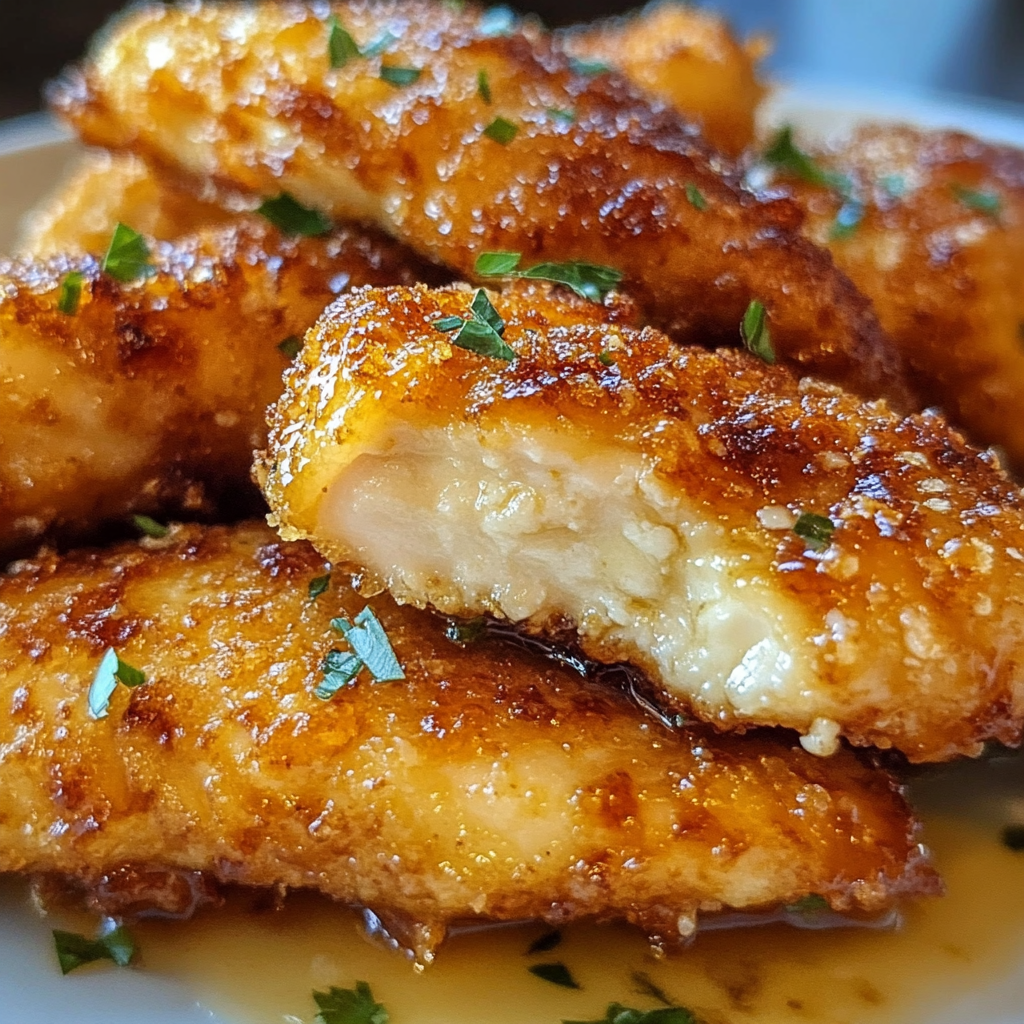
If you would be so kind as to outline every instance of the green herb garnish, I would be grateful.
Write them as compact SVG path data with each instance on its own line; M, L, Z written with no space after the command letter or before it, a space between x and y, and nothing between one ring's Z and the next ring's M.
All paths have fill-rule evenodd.
M408 86L416 82L422 74L422 69L382 65L380 71L380 78L396 88Z
M764 154L764 158L766 162L782 170L811 183L833 189L845 195L849 192L852 184L849 178L845 175L823 169L806 153L799 148L793 141L791 126L785 125L779 132Z
M118 281L130 282L146 276L154 270L150 262L150 251L142 235L118 221L113 233L110 244L101 265L101 270Z
M127 687L133 688L146 683L146 676L143 672L120 659L113 647L106 650L96 672L88 693L88 707L93 718L100 719L107 716L110 699L119 681Z
M483 638L487 631L485 617L480 616L471 619L462 621L454 620L449 620L445 630L446 639L456 644L466 644L476 642Z
M146 536L155 539L163 539L168 535L169 531L168 527L149 516L141 514L134 514L132 518L133 523L138 530Z
M383 627L368 605L351 621L344 618L336 618L331 621L331 627L344 635L353 652L345 652L334 649L330 650L321 667L324 674L324 679L314 693L322 699L328 699L341 688L351 683L365 667L376 682L396 681L406 678Z
M52 932L61 972L65 975L84 965L102 960L108 960L123 967L129 964L135 954L135 944L130 934L122 927L118 927L92 941L79 934L58 930Z
M510 361L515 358L515 352L501 339L506 325L482 289L478 289L471 304L471 318L448 316L435 321L433 325L437 330L447 333L457 331L452 340L453 344L481 355Z
M835 528L831 520L827 517L812 513L801 513L793 527L793 532L806 542L807 546L816 551L824 551L830 545Z
M1017 852L1024 851L1024 825L1011 825L1004 828L1002 834L1002 841L1005 846L1012 851Z
M541 263L522 271L517 270L522 254L509 252L482 253L477 259L474 268L476 273L483 277L494 276L513 276L529 279L545 280L566 285L579 296L596 302L600 301L621 282L623 274L611 267L576 261L561 263Z
M85 278L82 272L76 271L71 271L63 278L57 305L60 312L69 316L75 315L78 311Z
M359 657L349 652L343 652L332 648L321 665L321 670L324 675L322 680L313 693L322 700L328 700L342 688L352 683L365 666Z
M958 184L952 184L952 189L957 199L968 208L992 217L998 217L1002 209L1002 202L1000 196L992 192L975 190Z
M611 352L607 350L603 350L599 353L598 358L602 365L609 367L615 365L615 361Z
M390 32L385 30L378 38L370 43L361 50L361 55L365 57L374 57L379 56L385 52L393 43L399 38Z
M740 325L740 333L744 346L752 353L771 366L776 363L776 356L772 342L764 305L759 300L752 300L747 307Z
M691 205L698 210L702 211L707 209L707 200L698 188L693 183L688 183L685 187L686 196Z
M508 145L515 137L519 131L519 127L505 118L498 116L484 129L483 134L490 139L503 146Z
M289 359L294 359L299 353L303 346L303 341L297 335L290 335L277 344L277 349Z
M331 579L330 573L313 578L308 585L308 595L310 600L314 601L321 595L327 591L329 587Z
M847 199L838 211L830 232L830 239L841 239L848 238L855 230L863 218L864 212L864 207L862 203L853 199Z
M332 986L327 992L313 991L313 998L319 1010L315 1018L316 1024L388 1024L390 1019L388 1011L382 1004L376 1002L369 986L366 982L358 981L354 989L343 989Z
M551 951L562 943L562 935L560 931L556 930L550 930L537 938L531 943L526 952L529 955Z
M631 975L637 993L648 996L668 1007L676 1008L678 1004L674 1001L644 972L634 971Z
M612 66L602 61L576 58L570 58L570 67L575 72L587 76L594 76L611 72L614 70Z
M481 253L475 261L474 269L477 274L484 277L497 276L508 276L515 272L521 261L521 254L517 252L498 251Z
M576 117L574 111L568 109L551 107L553 108L546 108L546 113L553 118L567 124L575 123Z
M562 1024L698 1024L697 1018L691 1011L683 1007L674 1006L645 1011L629 1008L617 1003L611 1003L607 1008L605 1017L595 1021L569 1021L563 1020Z
M580 989L581 987L564 964L560 962L552 962L533 965L528 968L530 973L548 982L565 988Z
M811 914L823 912L831 910L830 904L824 897L818 894L808 894L795 902L785 906L786 912L793 914Z
M264 200L256 211L286 235L315 236L325 234L332 229L332 222L319 211L304 206L288 193L281 193L278 197Z
M362 55L359 48L350 34L341 24L337 16L333 14L329 20L328 48L330 67L334 69L343 68L349 60L358 58Z
M477 76L477 91L486 104L491 104L492 98L488 73L485 69L479 69Z

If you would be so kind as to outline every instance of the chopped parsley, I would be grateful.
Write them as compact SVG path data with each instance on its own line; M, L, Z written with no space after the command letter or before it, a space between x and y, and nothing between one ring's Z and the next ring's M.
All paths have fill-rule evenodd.
M614 70L612 66L602 61L577 58L570 58L570 67L575 72L587 76L594 76L611 72Z
M388 1024L390 1018L387 1009L381 1004L376 1002L368 983L358 980L354 989L344 989L332 986L327 992L313 991L313 998L319 1010L315 1018L316 1024Z
M489 82L488 72L484 69L479 69L477 76L477 91L486 104L491 104L492 100L492 95Z
M131 689L146 683L146 676L142 671L120 659L113 647L106 650L96 672L88 693L88 704L90 713L96 720L107 716L110 699L119 682Z
M342 25L336 15L332 15L328 22L329 29L328 40L328 50L331 69L339 69L344 67L349 60L359 58L362 54L354 39Z
M998 217L1002 209L1002 201L996 193L971 189L958 184L952 184L952 189L955 196L962 204L968 208L992 217Z
M125 282L134 281L153 272L148 245L142 235L122 223L118 222L113 233L110 244L101 265L101 270L118 281Z
M526 951L527 955L531 955L544 952L549 952L561 944L562 940L562 935L560 931L556 930L550 930L537 938L530 945Z
M138 530L146 536L155 539L163 539L168 535L169 531L168 527L149 516L141 514L134 514L132 518L133 523Z
M75 315L79 308L85 278L82 272L71 271L63 278L57 305L60 312L69 316Z
M747 307L740 325L740 333L744 346L752 353L771 366L776 363L776 354L771 339L770 330L767 323L765 307L759 300L752 300Z
M380 78L389 84L397 88L408 86L416 82L422 74L422 70L416 68L382 65L380 71Z
M786 125L780 130L771 144L764 154L764 160L775 167L810 183L833 189L845 195L849 193L852 184L849 178L845 175L823 169L806 153L793 142L792 126Z
M831 520L827 517L812 513L801 513L793 527L793 532L806 542L807 546L816 551L821 552L828 548L831 542L835 527Z
M498 251L496 252L486 252L479 255L475 262L474 269L477 274L484 277L495 276L505 276L513 274L521 261L521 254L517 252Z
M383 627L368 605L351 622L344 618L334 618L330 625L344 636L353 651L346 652L335 649L329 651L321 667L324 677L314 694L322 699L330 699L339 689L352 683L364 668L369 671L375 682L382 682L402 680L405 676Z
M708 204L706 198L698 188L693 183L688 183L685 187L686 196L691 205L699 211L703 211L707 209Z
M622 281L622 273L610 267L579 261L571 261L563 263L542 263L521 271L517 269L521 260L521 254L510 252L482 253L477 259L473 270L481 276L513 276L529 279L545 280L566 285L581 297L598 302Z
M562 987L574 989L580 989L581 987L564 964L560 962L551 962L532 965L528 969L530 973L543 980Z
M1004 828L1002 834L1002 843L1009 849L1015 852L1019 852L1024 851L1024 825L1011 825Z
M611 352L607 350L603 350L599 353L598 358L602 365L609 367L615 365L615 360Z
M264 200L256 211L286 235L315 236L325 234L332 229L332 222L319 211L304 206L288 193L282 193L276 197Z
M519 131L519 127L503 117L498 116L483 131L484 135L493 141L503 146L507 145L515 138Z
M102 960L108 960L123 967L130 963L136 950L134 940L125 928L118 927L93 940L89 939L79 934L58 930L52 932L58 960L63 976L84 965Z
M449 620L445 630L445 638L454 643L463 644L477 642L485 636L487 631L487 623L484 617L480 616L470 619L461 621L455 620Z
M674 1006L645 1011L629 1008L617 1003L611 1003L607 1008L605 1017L595 1021L563 1021L562 1024L698 1024L697 1018L690 1010L683 1007Z
M864 212L864 206L860 201L850 198L845 201L837 213L830 232L830 239L844 239L851 236L863 218Z
M288 358L293 359L298 355L303 346L303 341L297 335L290 335L277 344L278 350Z
M313 578L308 585L308 595L310 600L314 601L320 596L328 590L331 580L331 575L329 573Z
M804 915L830 911L831 907L827 900L822 896L818 894L809 894L791 904L787 904L784 909L789 913L794 914L802 914Z
M378 38L367 45L361 52L362 56L367 57L373 57L380 56L399 38L386 29Z
M574 111L563 108L556 108L550 107L546 109L546 113L553 118L566 124L571 124L575 122L576 118Z
M510 361L515 358L515 353L502 338L506 325L489 300L483 289L478 289L471 303L471 317L467 319L456 316L448 316L435 321L433 326L443 333L456 332L452 339L452 344L484 356Z
M645 972L634 971L631 975L637 993L650 997L668 1007L676 1007L677 1005Z

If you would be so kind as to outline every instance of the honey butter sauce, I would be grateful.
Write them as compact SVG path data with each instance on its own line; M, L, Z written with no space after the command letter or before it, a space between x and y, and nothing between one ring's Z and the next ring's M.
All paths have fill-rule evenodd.
M629 927L584 925L563 929L563 942L550 952L526 955L527 947L547 929L535 924L459 934L442 947L435 963L420 974L402 957L367 940L360 915L312 895L292 895L281 910L257 910L253 894L233 893L223 908L202 913L190 922L146 921L133 928L141 953L138 969L155 978L179 982L218 1020L243 1024L291 1024L312 1019L316 1011L310 991L367 980L395 1024L523 1024L602 1018L609 1001L650 1009L658 1004L636 991L635 972L644 972L659 988L707 1022L820 1022L828 1024L972 1021L976 1024L1024 1019L1024 852L1014 852L1002 842L1002 827L1011 822L1024 823L1024 758L1014 757L924 775L912 793L926 820L926 839L948 884L948 896L908 907L900 929L806 930L780 925L703 933L692 946L657 960L639 933ZM529 973L529 965L557 961L564 963L582 988L562 989ZM55 983L74 986L83 980L89 968ZM46 927L69 923L50 919Z

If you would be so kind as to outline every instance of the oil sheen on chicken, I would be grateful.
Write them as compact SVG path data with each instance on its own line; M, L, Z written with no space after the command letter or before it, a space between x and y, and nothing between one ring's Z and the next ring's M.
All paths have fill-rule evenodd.
M678 349L656 331L583 321L577 301L523 286L493 297L516 358L510 363L458 348L435 325L439 318L469 315L471 290L365 289L340 299L309 334L300 362L288 372L260 473L276 521L288 538L309 538L329 557L362 565L401 601L466 616L487 612L541 631L573 625L586 652L601 661L634 661L659 685L659 698L724 729L775 724L799 730L808 749L826 755L843 735L855 743L897 747L917 762L978 753L986 739L1018 742L1024 713L1024 498L990 456L973 450L936 415L899 418L888 410L732 350Z

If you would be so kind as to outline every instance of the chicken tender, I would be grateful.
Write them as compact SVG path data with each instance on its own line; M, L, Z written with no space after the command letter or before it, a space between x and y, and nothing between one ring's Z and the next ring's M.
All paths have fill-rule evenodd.
M0 871L56 873L76 880L124 913L136 880L198 871L213 881L312 889L374 910L421 959L428 959L451 920L543 918L555 924L579 918L628 919L662 943L691 935L698 913L769 910L816 892L838 912L875 914L905 895L934 892L938 884L895 780L847 755L822 763L777 735L718 740L694 728L669 730L609 687L590 683L552 662L487 639L462 647L445 638L445 622L380 597L369 602L404 671L405 680L375 683L367 670L325 702L315 695L329 651L348 646L331 618L357 616L368 603L335 573L327 590L311 600L309 585L328 570L308 545L286 545L262 524L234 528L181 527L157 547L150 541L22 564L0 581L0 690L7 711L0 718ZM106 648L146 675L144 685L117 688L105 718L91 718L87 692Z
M705 137L717 149L735 159L754 142L756 109L768 90L758 79L757 64L767 53L767 42L757 38L743 45L734 35L725 19L713 12L678 3L662 3L627 16L581 26L555 33L560 44L570 53L583 60L603 62L614 67L641 88L671 104L676 110L699 124Z
M1024 288L1024 152L1006 147L990 145L958 132L921 130L903 126L864 125L842 144L813 155L823 171L844 175L854 203L830 188L799 180L792 185L809 215L805 230L812 239L830 247L838 264L873 302L882 323L900 349L921 402L939 406L980 445L1000 445L1017 474L1024 473ZM855 211L846 227L840 210Z
M726 730L773 724L799 730L807 750L831 754L840 735L855 743L898 748L915 762L979 753L985 740L1019 743L1024 712L1024 494L1007 480L993 456L973 450L935 414L901 419L887 409L732 350L679 349L653 329L576 323L560 298L538 287L491 296L514 361L488 357L451 343L453 318L468 320L481 302L465 287L364 289L340 298L311 331L272 416L269 446L259 471L267 498L286 539L310 538L328 558L358 564L399 600L461 616L487 612L540 632L574 626L585 653L603 662L630 660L658 685L657 699Z
M752 299L768 309L779 357L866 395L907 401L899 358L881 331L869 304L833 265L828 253L800 236L800 212L790 200L760 198L743 189L728 160L708 147L697 129L614 74L590 75L540 31L496 22L495 16L413 0L323 5L213 3L135 8L104 39L90 61L50 89L51 102L90 144L135 152L147 161L225 190L274 198L283 193L327 215L375 223L428 258L472 279L478 256L493 249L521 252L525 269L544 262L583 261L613 267L651 320L681 338L736 344L740 319Z
M336 294L351 284L410 282L430 276L430 271L398 245L358 230L340 231L325 238L286 240L266 224L249 222L153 249L154 273L133 283L120 283L101 271L98 259L86 256L0 263L0 523L0 556L25 549L44 538L76 538L132 513L205 512L251 507L257 495L249 480L252 450L264 442L266 406L280 395L282 373L290 358L277 347L292 335L292 346ZM83 274L83 288L77 312L61 312L62 282L70 271Z
M141 161L129 154L113 154L98 151L85 154L56 193L28 216L17 251L37 256L78 253L103 254L119 221L148 236L167 241L236 220L235 214L193 195L165 176L155 174Z

